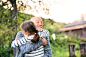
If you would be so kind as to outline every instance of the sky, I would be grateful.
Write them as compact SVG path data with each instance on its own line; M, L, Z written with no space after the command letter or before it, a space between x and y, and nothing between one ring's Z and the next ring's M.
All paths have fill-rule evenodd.
M57 22L60 22L71 23L77 19L83 14L86 14L86 0L42 0L44 4L45 5L41 6L37 5L40 3L38 3L37 2L38 1L40 0L33 0L34 1L37 3L33 3L32 2L31 0L22 0L25 4L30 5L32 7L33 7L31 11L29 7L28 6L24 12L28 14L32 14L36 16L39 16L40 18L40 16L44 18L48 18L52 19ZM48 15L44 13L47 11L46 10L42 10L42 8L48 8L50 10ZM36 6L36 9L33 8ZM38 12L35 11L38 10Z
M74 21L80 17L82 13L83 14L86 14L86 6L85 8L86 4L86 2L85 4L86 0L60 0L58 4L59 5L53 5L51 8L52 19L53 17L55 21L63 22L67 23L71 22L70 23Z
M70 21L70 23L74 21L80 17L82 13L83 14L86 14L86 0L43 0L44 2L45 3L49 5L50 4L52 5L50 6L49 6L50 12L49 10L49 15L47 15L41 12L37 14L37 13L34 12L33 14L37 16L41 16L46 18L50 18L56 21L57 22L62 22L69 23Z

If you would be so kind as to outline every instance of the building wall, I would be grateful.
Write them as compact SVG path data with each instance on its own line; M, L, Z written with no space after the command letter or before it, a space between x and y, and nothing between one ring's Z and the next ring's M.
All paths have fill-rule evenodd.
M72 34L74 38L76 36L81 36L81 38L86 38L86 28L82 29L78 29L70 31L66 31L67 36L68 35Z

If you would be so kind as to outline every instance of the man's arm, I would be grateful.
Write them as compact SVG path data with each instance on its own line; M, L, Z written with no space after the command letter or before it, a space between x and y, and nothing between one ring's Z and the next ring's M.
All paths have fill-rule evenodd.
M52 53L49 40L49 31L47 30L43 30L42 34L43 32L42 36L43 35L46 35L45 39L47 40L47 43L44 47L44 56L42 57L52 57ZM43 36L43 37L44 37L45 36Z
M16 38L17 36L17 40L22 39L20 38L24 37L22 33L21 32L20 30L19 33L18 31Z
M44 56L42 57L52 57L52 53L49 40L49 31L44 29L42 30L44 31L40 32L40 36L46 39L47 41L47 43L44 47Z
M44 47L44 56L42 57L52 57L52 53L50 45L49 39L50 38L46 37L47 43Z

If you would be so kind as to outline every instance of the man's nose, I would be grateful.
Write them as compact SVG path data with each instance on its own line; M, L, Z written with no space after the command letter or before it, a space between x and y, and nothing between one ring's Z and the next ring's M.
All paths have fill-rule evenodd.
M42 23L39 23L39 25L42 25Z

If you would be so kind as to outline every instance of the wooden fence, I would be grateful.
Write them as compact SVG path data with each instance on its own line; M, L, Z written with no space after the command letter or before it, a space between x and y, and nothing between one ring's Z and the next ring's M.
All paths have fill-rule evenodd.
M86 57L86 43L81 43L79 44L80 46L80 57ZM69 55L70 53L69 57L76 57L75 54L75 45L73 44L69 44Z

